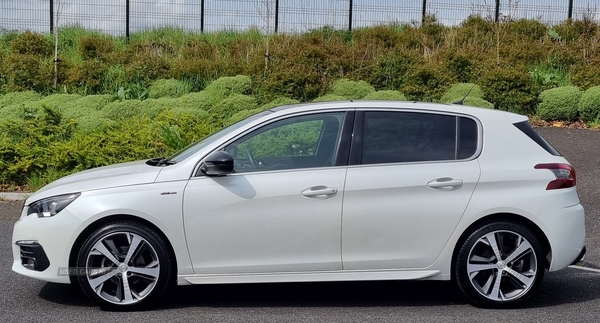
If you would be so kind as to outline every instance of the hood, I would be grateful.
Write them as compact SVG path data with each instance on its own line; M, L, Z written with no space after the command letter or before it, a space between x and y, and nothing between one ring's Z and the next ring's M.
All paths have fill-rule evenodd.
M132 162L119 164L96 168L80 172L64 177L49 184L43 187L27 198L26 204L44 198L57 195L95 190L109 188L150 183L154 182L163 167L149 166L143 161Z

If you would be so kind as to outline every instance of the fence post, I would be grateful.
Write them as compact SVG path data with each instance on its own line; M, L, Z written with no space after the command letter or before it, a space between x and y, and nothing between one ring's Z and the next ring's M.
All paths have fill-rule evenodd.
M427 1L425 0L423 0L422 7L422 25L425 21L427 5Z
M351 31L352 31L352 27L353 9L353 0L349 0L349 15L348 30Z
M54 31L54 0L50 0L49 14L50 20L50 33L52 34Z
M279 18L279 0L275 0L275 17L274 32L276 33L278 32Z
M126 42L129 43L130 39L130 0L126 0Z
M498 22L499 21L500 11L500 0L496 0L495 13L495 22Z
M200 25L200 30L202 34L204 31L204 22L205 4L205 0L201 0L201 8Z
M570 20L572 19L573 9L573 0L569 0L568 11L568 19Z

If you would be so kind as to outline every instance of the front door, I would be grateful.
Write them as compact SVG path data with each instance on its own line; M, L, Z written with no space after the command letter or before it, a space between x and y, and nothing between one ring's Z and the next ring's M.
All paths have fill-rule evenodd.
M187 241L191 258L196 274L210 274L324 271L341 269L341 210L346 169L345 165L336 165L345 113L336 112L292 117L276 121L254 130L222 148L234 156L235 173L224 177L197 176L191 179L186 187L183 207Z

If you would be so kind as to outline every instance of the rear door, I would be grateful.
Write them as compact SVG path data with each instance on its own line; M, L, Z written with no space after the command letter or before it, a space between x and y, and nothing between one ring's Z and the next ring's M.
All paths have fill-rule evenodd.
M474 118L437 113L382 111L366 111L357 114L354 138L351 154L351 162L347 174L343 207L342 242L343 269L384 269L425 268L433 263L462 216L479 178L480 170L476 157L480 150L480 125Z

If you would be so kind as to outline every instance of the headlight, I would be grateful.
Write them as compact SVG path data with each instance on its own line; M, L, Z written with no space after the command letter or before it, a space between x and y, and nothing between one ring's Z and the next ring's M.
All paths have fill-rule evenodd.
M60 195L47 198L39 200L30 204L27 211L27 215L36 214L39 218L48 217L52 217L58 213L66 207L77 198L79 197L81 193L72 193L70 194Z

